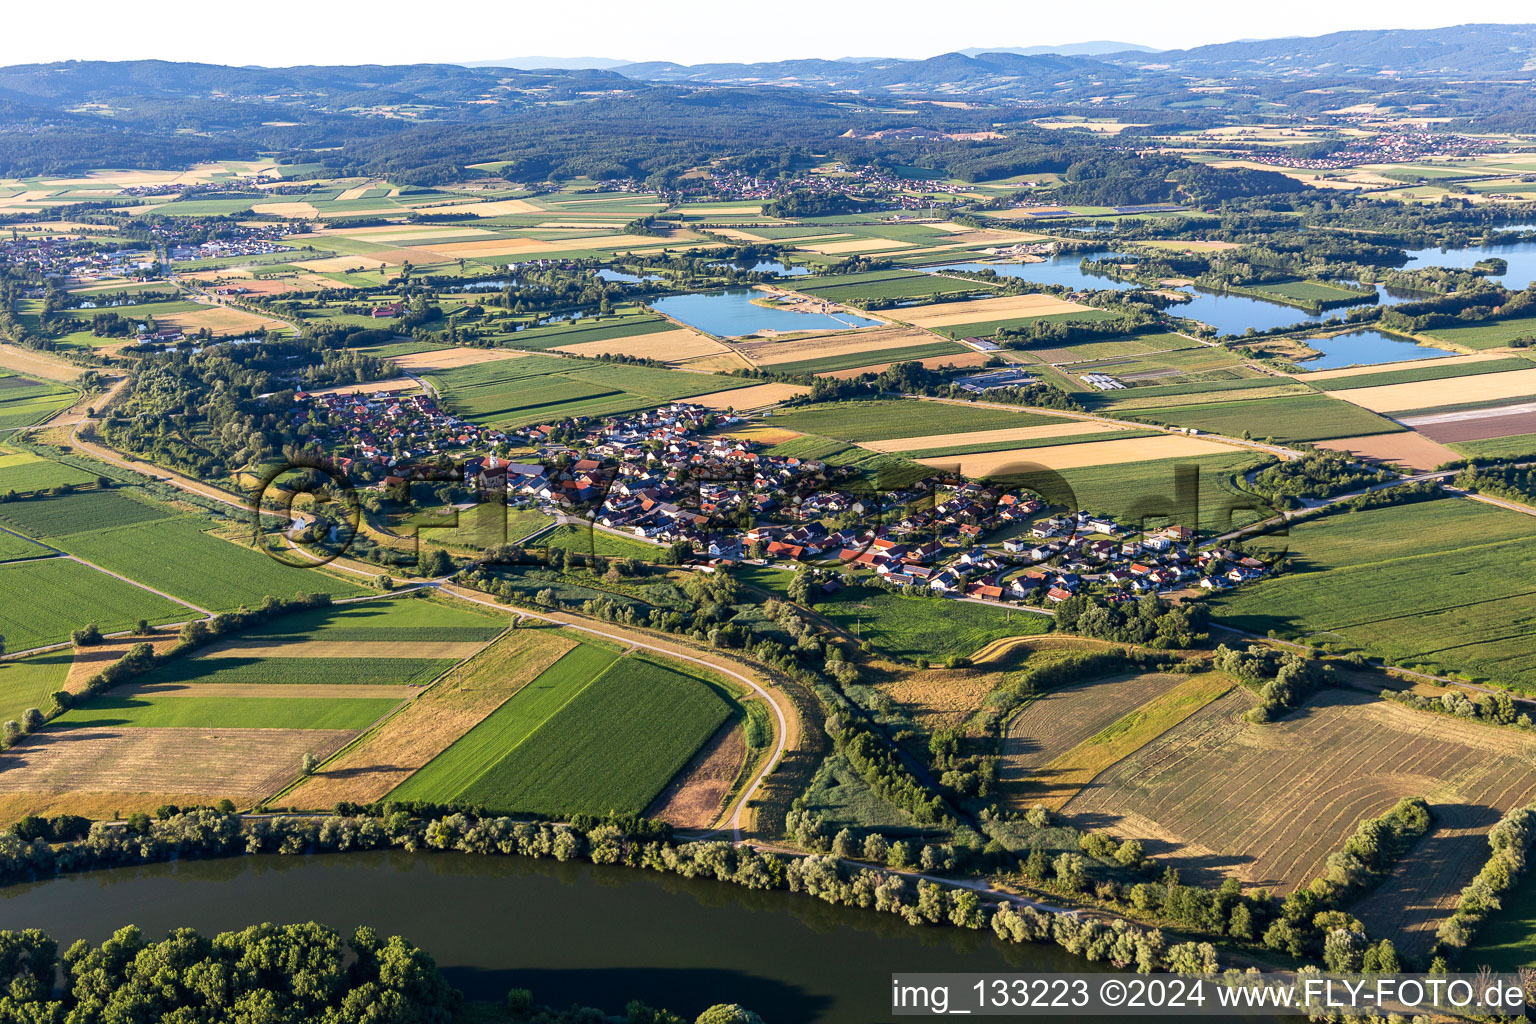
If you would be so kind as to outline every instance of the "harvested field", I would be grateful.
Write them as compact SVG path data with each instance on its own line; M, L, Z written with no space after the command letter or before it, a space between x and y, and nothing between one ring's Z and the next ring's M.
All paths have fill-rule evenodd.
M73 381L81 373L81 368L45 353L28 350L6 343L0 343L0 367L29 376L62 382Z
M296 775L305 752L324 758L355 735L346 730L139 728L47 728L0 755L0 794L137 792L206 792L235 799L258 800L278 790Z
M122 657L132 647L139 643L149 643L158 655L179 643L179 638L174 634L168 633L149 637L138 636L116 639L105 639L94 645L74 648L74 656L62 687L72 693L78 693L91 677Z
M481 218L500 216L510 214L537 214L549 212L543 208L525 199L505 199L488 202L447 207L433 207L433 213L461 213Z
M744 410L756 409L781 403L791 398L807 393L810 389L806 386L784 383L770 383L714 393L688 399L692 403L719 410L729 409ZM789 431L780 431L789 437L799 435Z
M1449 443L1490 439L1536 432L1536 403L1522 403L1498 407L1405 417L1398 421L1436 442Z
M863 237L842 241L836 241L806 245L801 243L797 248L807 251L828 255L884 251L896 249L911 248L912 243L882 238Z
M545 629L519 629L507 635L378 726L296 788L290 796L296 807L332 807L339 799L367 802L379 799L458 740L576 644L558 632Z
M713 228L710 232L729 239L741 241L756 242L767 241L766 237L743 230L731 228Z
M758 365L772 365L858 352L873 352L929 345L935 343L935 338L927 333L906 328L891 328L861 329L855 333L837 333L790 341L755 341L739 343L732 346L736 351Z
M371 256L353 255L342 255L304 261L293 265L317 273L344 273L350 271L377 271L385 269L390 265L383 260Z
M438 258L445 259L492 257L540 251L551 251L562 246L541 240L528 238L496 238L487 240L456 243L428 244L416 247L421 250L435 254Z
M434 351L414 353L391 357L390 361L401 368L416 373L426 373L506 359L522 358L529 353L503 349L485 349L456 347Z
M863 442L861 446L880 452L895 453L973 444L979 445L1008 441L1022 441L1063 436L1119 431L1125 429L1114 424L1074 420L1068 422L1011 428L928 435Z
M72 813L95 820L112 820L140 811L151 814L158 808L167 804L182 806L210 806L225 798L228 794L208 792L114 792L0 793L0 827L7 827L26 815L53 816Z
M1333 392L1334 396L1379 413L1421 409L1509 398L1521 398L1536 395L1536 369L1529 369L1355 389Z
M1536 791L1536 739L1508 730L1417 711L1352 690L1327 689L1283 721L1260 726L1241 720L1254 698L1239 688L1100 774L1064 811L1080 825L1142 838L1149 853L1205 878L1226 875L1286 892L1312 879L1361 819L1380 814L1404 796L1424 796L1434 807L1461 806L1440 819L1449 828L1443 837L1438 829L1401 862L1393 877L1418 876L1426 893L1455 893L1486 858L1485 832L1508 808L1528 802ZM1434 929L1441 913L1423 902L1373 934L1398 939Z
M715 355L730 352L726 346L706 336L685 328L673 330L558 346L553 350L589 357L607 354L650 358L665 362L675 362L700 356Z
M1057 470L1116 464L1145 462L1162 459L1233 453L1235 448L1213 441L1180 435L1158 435L1149 437L1095 442L1049 447L1039 447L917 460L924 465L947 468L957 466L964 476L979 478L1020 464Z
M1022 295L943 303L920 307L905 308L899 311L900 316L918 327L931 328L1085 311L1090 308L1046 294L1032 293Z
M291 202L270 202L258 203L251 207L253 213L267 214L287 218L300 219L315 218L319 216L319 212L314 205L308 202L293 201Z
M251 334L270 330L279 331L290 331L289 325L282 321L249 313L242 310L224 306L210 306L192 311L160 315L155 321L162 325L173 325L185 331L195 331L206 328L216 337Z
M476 641L380 640L355 641L343 640L274 640L240 639L210 646L199 652L199 658L222 657L293 658L345 658L378 659L384 658L463 659L478 653L485 644Z
M1420 470L1429 470L1462 457L1458 453L1414 431L1352 438L1318 441L1317 447L1352 453L1358 457Z
M921 728L933 730L958 726L981 708L986 699L1002 681L998 671L981 668L948 670L897 668L892 666L890 679L877 685L880 691L901 705Z
M346 394L351 395L368 395L382 393L394 393L410 391L422 387L419 382L411 378L398 378L393 380L372 382L334 387L310 393L316 395Z
M681 828L709 828L720 815L724 801L741 771L747 752L744 727L738 722L732 721L723 725L644 812L646 817L664 821Z
M1126 675L1078 684L1043 694L1020 711L1007 725L998 776L1015 804L1028 805L1051 795L1051 781L1040 774L1047 764L1094 736L1129 711L1140 706L1188 677L1152 673Z
M1143 700L1134 700L1140 694L1133 689L1126 704L1111 703L1105 724L1038 767L1030 767L1038 755L1025 749L1022 766L1028 778L1021 778L1017 797L1058 810L1089 786L1098 775L1230 691L1236 684L1231 678L1215 673L1198 676L1168 676L1147 685L1153 691ZM1073 734L1092 723L1080 722L1067 732ZM1033 723L1035 728L1042 728L1042 723Z

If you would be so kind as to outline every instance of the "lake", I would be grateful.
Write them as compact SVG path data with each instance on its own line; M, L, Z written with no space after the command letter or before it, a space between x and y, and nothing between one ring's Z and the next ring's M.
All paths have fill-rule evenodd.
M1490 275L1488 279L1514 290L1524 289L1536 280L1536 239L1504 245L1482 245L1446 250L1432 248L1408 251L1409 262L1404 269L1433 266L1463 269L1470 269L1481 259L1495 257L1506 260L1510 267L1505 275Z
M653 308L683 323L720 337L742 336L765 330L784 332L811 330L833 330L877 326L882 322L847 313L823 314L762 306L753 303L752 298L765 298L768 293L746 288L671 296L650 302Z
M728 268L743 272L753 272L794 277L811 275L811 271L809 267L788 265L780 261L768 260L762 260L748 267L732 262L716 262L708 265L717 268Z
M510 987L531 988L537 1000L557 1007L579 1002L618 1014L631 997L693 1017L713 1002L741 1002L775 1024L850 1024L888 1020L890 973L897 971L1057 971L1104 970L1051 945L1007 945L987 933L943 927L913 928L894 916L827 905L811 898L619 867L452 853L367 852L294 857L262 855L101 870L0 889L0 912L7 928L42 927L65 947L78 938L98 943L131 922L156 939L175 926L191 926L208 935L265 921L288 923L315 920L348 933L359 924L404 936L433 955L449 980L473 999L500 1000Z
M1360 365L1370 365L1407 360L1439 358L1459 354L1454 352L1421 345L1377 330L1361 330L1326 338L1305 338L1304 343L1324 354L1319 358L1297 363L1298 367L1308 371L1331 369Z
M1085 274L1079 265L1084 258L1099 259L1119 255L1108 251L1100 252L1063 254L1051 257L1042 262L1026 263L1003 263L963 262L920 268L929 272L955 270L976 272L992 270L1002 277L1021 279L1031 282L1063 286L1078 290L1126 290L1137 287L1135 283L1115 281L1104 276Z

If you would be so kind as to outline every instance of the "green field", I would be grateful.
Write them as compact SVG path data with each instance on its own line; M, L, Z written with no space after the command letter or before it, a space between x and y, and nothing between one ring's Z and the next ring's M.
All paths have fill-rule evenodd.
M731 714L731 704L708 683L662 665L631 656L580 691L546 723L470 783L459 799L504 812L521 811L556 815L642 812Z
M95 477L79 469L24 452L13 452L0 447L0 495L12 491L23 494L66 485L80 486L93 482Z
M806 374L826 373L885 363L900 362L969 353L973 350L957 343L940 341L924 345L836 355L784 363L772 364L772 370L777 373Z
M972 293L991 294L997 291L998 285L926 273L897 270L883 270L870 272L820 277L795 283L793 289L834 302L858 304L871 300L903 300Z
M1066 469L1059 472L1072 494L1063 504L1109 516L1132 528L1146 520L1150 527L1172 521L1198 529L1217 534L1275 514L1255 496L1238 488L1233 480L1249 470L1273 460L1267 455L1250 451L1236 451L1230 454L1155 460L1140 463ZM1195 475L1196 487L1181 489L1179 473L1183 467L1190 467Z
M1460 958L1460 962L1467 970L1476 970L1486 966L1500 972L1515 972L1525 968L1536 967L1536 879L1529 871L1511 892L1501 898L1504 904L1502 909L1493 911L1479 928L1476 939ZM1482 852L1488 853L1485 845Z
M461 602L405 596L314 609L268 621L242 634L246 637L338 641L388 640L398 642L424 641L489 642L501 633L508 619L508 613L497 613Z
M1122 314L1113 310L1094 308L1049 314L935 327L935 332L957 339L968 337L989 337L1001 330L1022 328L1037 322L1060 323L1081 322L1094 322L1121 318Z
M997 451L1018 450L1127 439L1159 435L1161 431L1132 429L1111 433L1100 432L1021 440L956 445L902 452L902 457L908 459L934 458Z
M1536 554L1530 541L1536 536L1536 522L1521 514L1465 500L1448 498L1426 503L1336 515L1292 527L1288 536L1263 539L1262 546L1289 549L1294 564L1285 574L1217 597L1212 610L1222 622L1262 635L1272 629L1283 638L1333 644L1342 650L1360 650L1402 665L1525 689L1536 689Z
M584 642L569 651L448 748L390 793L392 799L446 802L458 799L478 778L530 736L617 661L616 653Z
M72 554L204 608L217 611L232 610L242 605L257 606L266 596L287 597L300 592L328 593L337 597L354 597L368 593L362 587L314 569L286 565L260 552L204 532L214 524L197 517L180 517L73 535L59 545Z
M94 621L103 632L119 631L133 626L141 617L158 624L199 617L189 609L66 558L48 558L0 563L0 589L9 597L0 604L0 636L4 636L8 650L13 652L68 640L72 630Z
M93 490L58 496L44 496L0 505L0 520L9 527L44 540L54 540L74 534L99 531L167 518L167 513L149 503L131 498L121 490Z
M580 554L595 554L606 557L632 558L647 561L656 561L667 550L665 546L618 535L599 529L584 527L573 524L563 524L536 538L533 547L567 550Z
M54 554L43 546L12 533L0 531L0 562L45 557Z
M1536 339L1536 316L1516 319L1501 320L1460 327L1436 327L1421 332L1425 337L1475 350L1489 349L1506 346L1520 339Z
M209 655L175 660L139 678L137 682L145 686L176 683L334 685L372 684L426 685L458 663L452 659L396 657L316 658L283 658L279 649L270 657Z
M969 602L895 594L854 584L817 601L815 610L861 640L868 640L882 652L900 658L940 661L951 655L967 656L998 638L1049 633L1053 627L1051 617L1016 610L1010 613L995 607ZM762 588L785 600L792 573L776 569L749 567L735 574L743 581Z
M0 661L0 721L19 720L28 708L46 709L50 703L50 694L62 688L73 658L73 651L66 650L38 655L18 660Z
M1353 375L1311 382L1319 391L1332 392L1369 387L1481 375L1491 373L1536 369L1536 363L1520 357L1510 357L1479 362L1437 366L1433 365Z
M53 721L57 726L68 728L112 727L145 728L231 728L361 730L372 724L401 702L392 699L362 698L313 698L104 696L90 698Z
M1536 434L1522 434L1498 438L1450 443L1449 447L1466 456L1473 457L1500 459L1521 458L1536 455Z
M888 440L898 438L1039 425L1066 422L1059 417L976 406L906 400L829 403L797 407L774 415L770 421L773 426L855 442Z
M1255 438L1272 437L1280 442L1316 440L1387 433L1403 430L1400 425L1354 405L1319 394L1286 397L1134 409L1123 414L1156 423L1195 428L1206 432L1238 437L1246 430Z

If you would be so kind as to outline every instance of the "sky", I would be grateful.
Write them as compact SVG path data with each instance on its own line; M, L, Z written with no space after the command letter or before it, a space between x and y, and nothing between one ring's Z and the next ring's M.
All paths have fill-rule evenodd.
M7 11L0 41L0 65L76 59L118 60L151 58L242 65L455 63L525 56L600 57L704 63L854 56L924 57L974 46L1016 47L1107 39L1169 49L1215 42L1370 28L1429 28L1456 22L1456 11L1438 0L1396 0L1392 5L1358 5L1329 0L1289 0L1285 4L1190 0L1176 6L1144 0L1108 0L1069 4L1039 0L972 0L938 5L929 0L839 0L815 5L743 3L738 0L583 0L554 4L544 0L461 0L437 5L414 0L379 0L363 5L277 0L247 4L174 5L163 10L125 6L118 0L70 0L67 29L49 4L16 3ZM1511 23L1532 20L1530 0L1482 0L1475 8L1477 21Z

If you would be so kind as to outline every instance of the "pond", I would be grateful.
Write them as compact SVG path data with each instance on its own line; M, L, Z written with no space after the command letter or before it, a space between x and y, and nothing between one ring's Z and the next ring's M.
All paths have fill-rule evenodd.
M481 279L470 281L457 285L462 291L499 291L516 284L516 278L498 278L496 279Z
M784 332L811 330L834 330L878 326L882 322L843 312L832 314L806 312L758 305L751 300L767 297L767 293L753 289L741 288L715 292L670 296L650 302L653 308L683 323L720 337L742 336L765 330Z
M1508 261L1508 272L1502 275L1490 275L1488 279L1514 290L1524 289L1536 280L1536 239L1502 245L1482 245L1446 250L1431 248L1407 251L1409 262L1404 269L1414 269L1431 266L1464 269L1470 269L1481 259L1496 257Z
M1117 281L1104 276L1085 274L1079 265L1084 258L1097 259L1120 255L1107 251L1063 254L1035 263L1003 263L965 262L920 268L929 272L952 270L978 272L991 269L999 276L1068 287L1074 290L1127 290L1138 286L1133 283Z
M1455 352L1415 344L1411 341L1376 330L1361 330L1326 338L1304 338L1304 343L1324 354L1320 358L1297 363L1300 368L1308 371L1452 356Z
M832 906L807 898L625 868L475 855L372 852L295 857L267 855L178 862L98 871L0 889L0 910L7 928L42 927L65 948L77 938L99 943L120 927L135 923L154 939L176 926L192 926L207 935L256 923L317 921L348 933L359 924L408 938L431 954L452 983L472 999L500 1000L510 987L530 988L538 1001L559 1007L578 1002L618 1014L631 997L692 1017L715 1002L740 1002L776 1024L874 1022L888 1019L890 973L898 971L1081 971L1095 968L1053 945L1008 945L983 932L910 927L894 916Z
M642 276L614 270L609 268L599 268L593 272L596 277L606 281L622 283L634 283L664 281L664 277L660 275L648 275Z
M811 275L811 271L808 267L788 265L780 261L768 260L762 260L748 267L734 262L716 262L708 265L717 268L729 268L742 272L752 272L794 277Z

